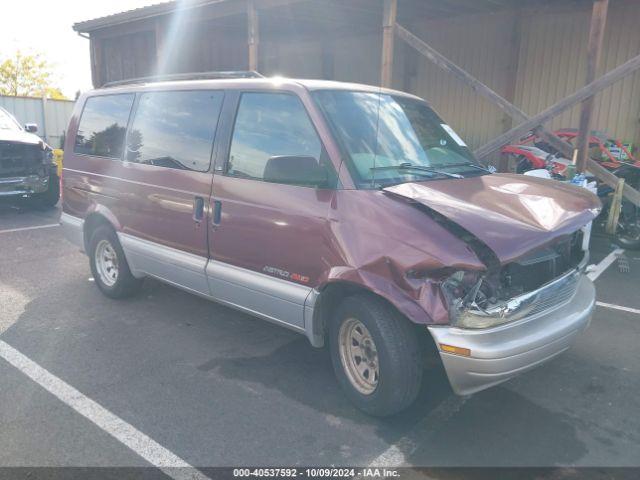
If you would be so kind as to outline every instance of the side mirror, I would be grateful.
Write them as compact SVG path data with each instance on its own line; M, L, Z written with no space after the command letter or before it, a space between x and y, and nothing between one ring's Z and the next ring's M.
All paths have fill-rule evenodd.
M33 123L26 123L24 126L25 130L30 133L37 133L38 129L38 128L37 124Z
M326 187L329 182L329 175L328 170L317 161L313 156L275 156L268 159L263 176L264 181L276 183L288 184L305 186Z

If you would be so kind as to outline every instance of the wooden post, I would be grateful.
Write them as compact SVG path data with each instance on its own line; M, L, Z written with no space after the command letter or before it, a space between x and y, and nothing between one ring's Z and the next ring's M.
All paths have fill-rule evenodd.
M258 15L254 0L247 0L248 33L249 67L249 70L258 71L258 55L259 33L259 24Z
M102 57L102 39L96 37L93 34L90 38L90 49L92 64L91 63L92 71L92 83L94 88L98 88L104 84L104 76L102 73L104 70L104 60Z
M394 43L394 28L396 23L397 9L397 0L384 0L383 25L383 39L381 65L381 87L391 87L392 82Z
M625 181L624 179L619 179L618 184L612 197L606 227L606 232L611 235L615 235L617 228L622 205L622 200Z
M605 27L607 15L609 0L594 0L593 5L587 51L587 68L585 84L589 84L595 80L600 61L603 44ZM579 151L577 163L577 172L585 172L587 161L589 157L589 142L594 102L594 97L590 97L582 103L581 110L578 135L576 145Z

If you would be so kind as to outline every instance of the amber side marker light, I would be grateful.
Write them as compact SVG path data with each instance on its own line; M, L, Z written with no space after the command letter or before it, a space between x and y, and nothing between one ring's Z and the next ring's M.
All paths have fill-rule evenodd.
M450 345L443 344L439 344L441 351L448 353L454 354L467 357L471 355L470 349L458 347Z

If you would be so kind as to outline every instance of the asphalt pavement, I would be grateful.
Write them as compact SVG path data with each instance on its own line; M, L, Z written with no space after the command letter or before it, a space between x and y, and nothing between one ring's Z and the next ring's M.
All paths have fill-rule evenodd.
M432 365L416 406L389 419L373 419L354 408L339 390L327 351L312 348L303 336L148 279L140 295L122 302L103 297L93 283L86 257L65 240L57 223L59 210L33 210L30 206L4 203L0 205L0 340L57 380L53 385L72 387L85 400L103 409L177 458L194 467L231 466L377 465L430 467L461 466L557 466L640 467L640 293L640 253L624 252L631 271L621 272L616 261L596 280L599 301L610 306L598 306L590 327L568 351L547 364L506 383L467 398L452 394L441 368ZM138 467L150 465L149 459L100 422L80 413L73 402L66 401L0 357L0 466ZM592 262L600 262L615 248L603 237L593 239Z

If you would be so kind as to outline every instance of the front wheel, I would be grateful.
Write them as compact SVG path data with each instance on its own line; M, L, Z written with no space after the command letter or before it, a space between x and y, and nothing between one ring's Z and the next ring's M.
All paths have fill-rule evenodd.
M366 294L347 297L338 308L330 326L330 346L332 361L337 378L342 388L353 403L362 410L374 416L387 416L397 413L411 405L419 393L422 377L422 370L420 344L413 327L408 320L380 298Z
M96 284L105 296L116 299L124 298L132 295L138 291L141 281L132 275L126 260L123 250L113 229L105 225L101 225L92 234L88 251L91 270Z

